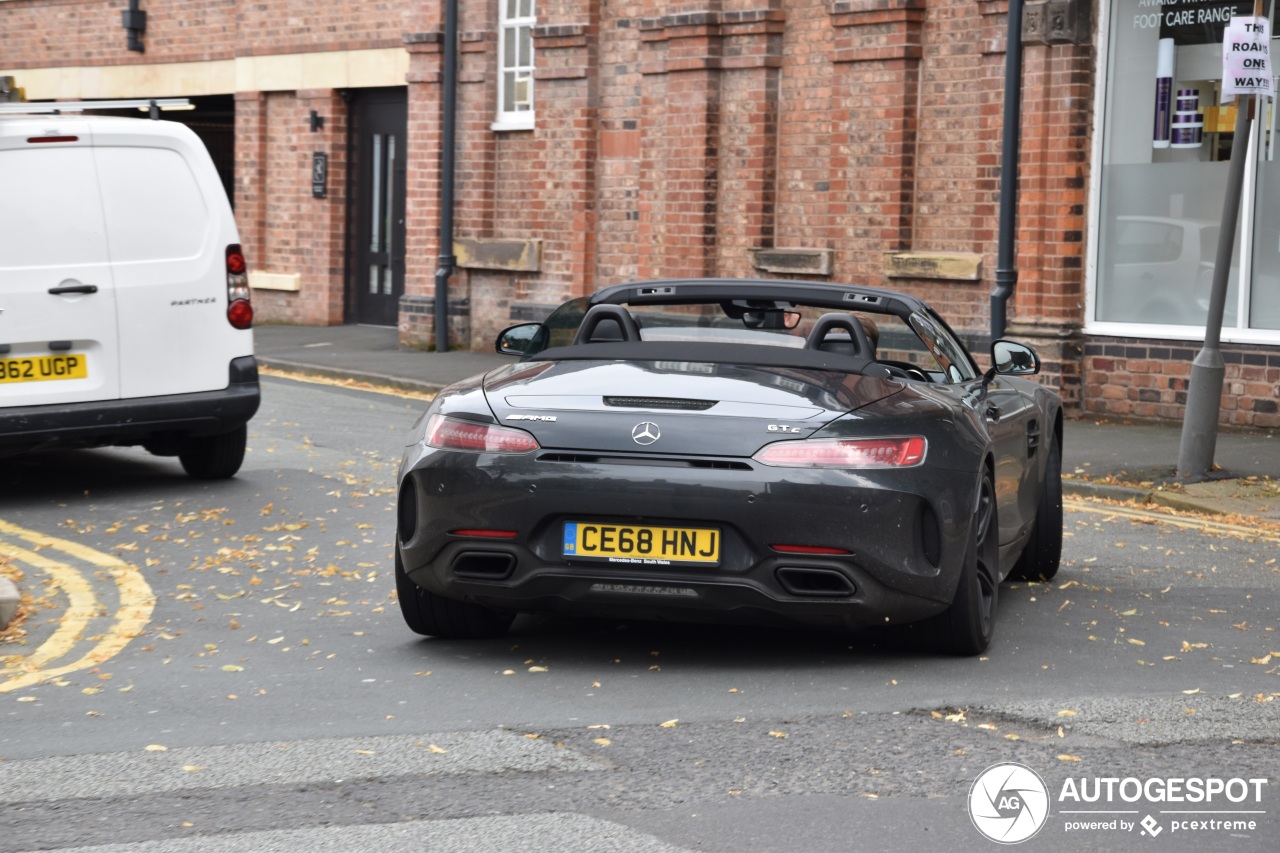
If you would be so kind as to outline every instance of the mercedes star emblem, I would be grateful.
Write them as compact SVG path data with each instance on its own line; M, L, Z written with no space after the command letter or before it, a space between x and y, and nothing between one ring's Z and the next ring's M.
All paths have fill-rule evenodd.
M645 446L655 443L660 437L661 433L659 427L655 423L649 422L643 422L636 425L632 430L631 435L634 441L640 445Z

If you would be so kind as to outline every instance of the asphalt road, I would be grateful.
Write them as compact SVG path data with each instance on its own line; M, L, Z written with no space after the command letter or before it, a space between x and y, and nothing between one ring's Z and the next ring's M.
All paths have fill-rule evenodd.
M62 453L5 461L0 470L0 554L19 564L40 603L20 644L0 648L0 851L444 850L825 851L991 847L968 817L970 789L986 767L1011 760L1037 770L1047 787L1050 813L1026 850L1274 850L1279 824L1280 643L1276 610L1280 536L1266 531L1075 500L1068 505L1065 565L1054 583L1003 587L996 641L981 659L951 659L920 652L905 638L523 616L501 641L425 641L404 629L393 597L394 475L404 437L423 402L268 378L245 469L231 482L204 484L186 479L177 463L130 449ZM1064 800L1063 791L1104 778L1265 780L1252 799L1185 802ZM1174 821L1254 821L1253 829L1178 828ZM1106 825L1151 816L1159 837Z

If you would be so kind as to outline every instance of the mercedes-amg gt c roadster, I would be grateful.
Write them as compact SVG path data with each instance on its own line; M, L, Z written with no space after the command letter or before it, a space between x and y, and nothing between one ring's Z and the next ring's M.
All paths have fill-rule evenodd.
M908 624L940 652L973 655L986 649L992 636L1001 581L1048 579L1057 571L1062 541L1061 452L1063 419L1059 395L1031 378L1041 366L1032 349L1009 340L992 342L990 369L982 370L942 318L916 297L881 289L803 281L690 279L623 283L563 304L541 323L515 325L498 335L497 349L519 360L443 390L414 427L399 472L396 579L403 619L417 633L449 638L496 637L522 612L558 611L600 616L859 628Z

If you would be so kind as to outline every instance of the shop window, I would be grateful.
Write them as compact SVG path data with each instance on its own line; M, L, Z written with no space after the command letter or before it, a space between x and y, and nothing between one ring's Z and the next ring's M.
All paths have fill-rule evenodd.
M498 104L496 120L493 125L493 130L516 130L531 129L534 125L534 88L533 69L534 65L532 31L536 23L535 0L498 0L500 20L498 46Z
M1280 163L1275 157L1276 112L1264 103L1248 140L1233 139L1237 107L1220 99L1223 31L1232 15L1252 15L1253 1L1193 0L1112 0L1108 5L1107 42L1096 211L1095 252L1088 321L1091 332L1172 337L1198 336L1205 323L1219 240L1230 158L1247 157L1247 185L1230 272L1223 338L1245 341L1280 342Z

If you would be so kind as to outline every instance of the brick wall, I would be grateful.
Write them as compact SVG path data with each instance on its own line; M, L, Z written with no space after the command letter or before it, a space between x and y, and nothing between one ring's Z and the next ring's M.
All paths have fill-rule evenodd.
M127 34L121 24L121 12L128 4L119 0L80 0L76 2L9 2L0 4L0 21L4 28L3 52L0 59L6 67L86 66L196 61L232 57L236 50L238 9L241 4L235 0L182 0L160 4L141 4L148 14L146 33L143 37L145 54L126 50Z
M329 2L319 3L308 0L168 0L164 3L142 2L141 7L147 14L143 53L126 50L127 34L121 24L122 0L83 0L47 2L19 0L0 4L0 20L4 27L4 48L0 63L15 68L192 62L241 56L363 49L400 46L405 33L421 29L422 4L392 0ZM175 91L157 95L180 95Z
M1091 341L1084 346L1084 411L1091 413L1132 417L1182 420L1192 362L1200 347L1199 343L1116 338L1103 341ZM1221 403L1221 423L1242 427L1280 428L1277 400L1280 400L1280 353L1273 347L1224 344L1221 351L1226 366Z
M237 96L235 197L237 221L252 271L300 275L300 292L253 290L254 309L260 321L318 325L341 323L344 318L344 287L346 191L346 106L334 90L305 90L279 93L243 93ZM318 151L328 156L329 171L326 198L313 198L311 188L312 155ZM310 132L309 113L313 109L324 118L324 128Z
M461 4L455 227L458 238L499 238L542 247L536 270L475 265L455 271L449 291L452 345L487 349L505 324L538 317L563 300L618 281L644 277L759 275L749 250L776 247L830 253L833 279L903 289L925 297L984 355L996 263L1007 0L538 0L535 128L495 132L497 1ZM149 9L146 55L126 52L118 2L0 2L8 67L197 61L316 51L401 47L409 52L406 290L399 319L403 344L432 347L440 188L442 0L313 3L302 0L179 2ZM1045 382L1058 386L1072 411L1180 418L1189 345L1088 338L1082 333L1095 55L1093 45L1025 43L1015 296L1008 306L1009 336L1028 341L1043 355ZM303 275L302 292L254 292L260 317L274 321L332 324L344 320L346 104L333 89L236 93L236 210L252 268ZM1276 427L1277 348L1229 346L1224 422ZM982 258L978 280L889 278L884 253L900 251L957 253ZM308 162L317 149L330 154L329 199L311 199ZM326 116L324 131L311 134L306 117L312 108Z
M483 348L501 324L540 315L562 300L626 278L755 275L750 248L805 248L832 252L833 279L901 288L927 297L970 339L985 340L996 261L1006 8L999 0L732 0L714 2L543 0L538 8L535 130L494 133L496 4L464 5L458 153L457 235L543 240L541 270L505 273L460 270L450 292L470 295L472 345ZM1023 190L1019 211L1019 288L1008 312L1018 331L1045 354L1046 381L1060 385L1071 403L1079 401L1083 254L1092 83L1090 46L1030 45L1026 48ZM886 278L884 254L902 250L979 254L984 260L979 281ZM423 71L411 86L411 121L429 134L438 109L438 75ZM431 346L430 318L423 312L401 327L406 344ZM407 287L410 303L429 303L435 281L417 273ZM441 30L436 16L427 13L428 41Z

